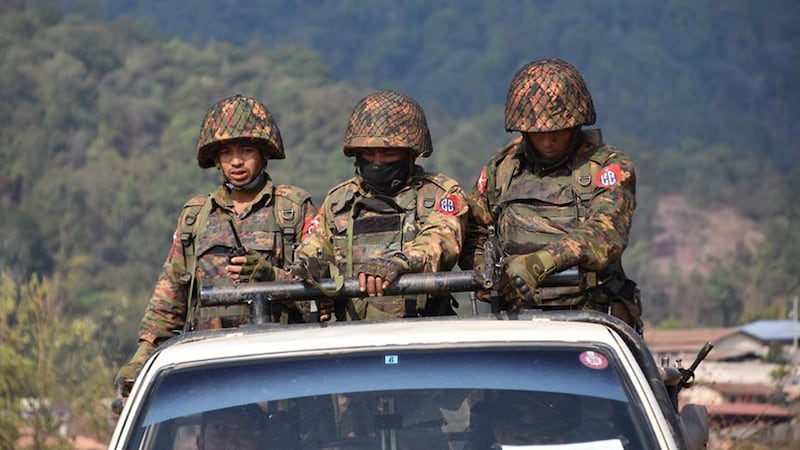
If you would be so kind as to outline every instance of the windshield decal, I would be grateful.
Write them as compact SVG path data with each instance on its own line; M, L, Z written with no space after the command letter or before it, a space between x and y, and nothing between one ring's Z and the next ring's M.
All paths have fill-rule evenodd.
M608 361L605 356L600 353L593 351L585 351L580 354L579 358L582 364L587 367L593 369L600 370L605 369L608 365Z

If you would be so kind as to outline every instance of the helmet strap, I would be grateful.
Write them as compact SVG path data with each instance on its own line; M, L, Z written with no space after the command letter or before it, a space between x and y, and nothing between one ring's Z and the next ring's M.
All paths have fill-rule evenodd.
M224 186L231 191L247 191L260 190L264 185L266 181L266 161L265 166L263 170L252 180L244 186L236 186L229 182L227 179L223 181Z

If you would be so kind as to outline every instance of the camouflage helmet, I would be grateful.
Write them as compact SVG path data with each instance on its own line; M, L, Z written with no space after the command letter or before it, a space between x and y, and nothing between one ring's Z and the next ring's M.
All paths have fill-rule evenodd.
M418 103L408 96L392 91L379 91L366 96L357 103L351 115L345 134L343 151L346 156L355 156L353 149L366 147L379 148L407 148L412 150L414 157L420 156L428 157L433 151L429 130L424 112Z
M584 80L575 67L560 59L547 59L532 62L522 67L512 79L505 104L505 127L507 131L534 132L556 131L582 125L590 125L595 123L596 115L592 99Z
M249 140L259 147L265 159L285 159L284 149L279 129L271 114L261 102L253 98L238 94L224 99L213 105L207 112L200 133L197 145L197 157L200 168L207 168L215 166L217 153L220 145L231 140Z

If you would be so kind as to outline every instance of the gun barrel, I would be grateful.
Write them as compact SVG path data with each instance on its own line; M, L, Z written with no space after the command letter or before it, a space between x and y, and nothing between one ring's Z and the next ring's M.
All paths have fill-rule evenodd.
M321 289L300 281L285 281L265 282L231 286L203 287L200 291L200 298L203 305L212 306L221 306L239 304L251 297L259 296L273 302L316 300L327 297L322 289L330 292L338 292L332 297L337 299L362 297L366 294L359 290L358 278L353 277L345 279L342 287L337 291L334 279L325 279L318 281ZM468 292L484 289L485 274L480 271L455 271L451 272L417 273L400 275L385 291L385 295L410 295L427 294L431 295L460 292ZM573 286L580 283L580 275L577 269L571 269L553 274L542 283L542 287Z

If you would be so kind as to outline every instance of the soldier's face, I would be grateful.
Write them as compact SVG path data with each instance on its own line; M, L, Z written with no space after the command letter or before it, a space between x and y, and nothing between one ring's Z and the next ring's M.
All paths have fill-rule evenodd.
M245 421L240 423L232 418L219 418L211 421L204 426L202 434L198 437L197 442L198 450L258 450L262 448L261 444L263 437L263 430L258 428L258 424Z
M218 152L219 165L224 177L232 184L236 186L243 186L251 181L263 170L265 161L261 152L257 147L249 144L242 144L230 143L222 146Z
M360 156L372 164L383 164L396 162L405 159L409 153L405 149L387 148L366 148L359 152Z
M570 143L574 129L570 128L561 130L545 132L527 132L523 133L528 140L532 143L542 158L550 160L556 160L561 158L568 152Z

